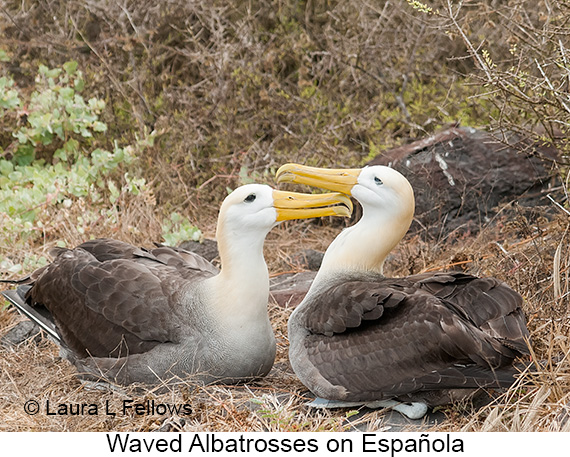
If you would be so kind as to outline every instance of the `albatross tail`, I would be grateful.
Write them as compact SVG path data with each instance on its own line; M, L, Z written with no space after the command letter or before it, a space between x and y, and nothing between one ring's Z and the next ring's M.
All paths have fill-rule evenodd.
M25 295L31 286L23 285L14 290L1 291L1 294L24 315L34 322L43 330L60 344L62 344L61 338L59 334L48 310L42 306L34 307L31 306L25 302Z

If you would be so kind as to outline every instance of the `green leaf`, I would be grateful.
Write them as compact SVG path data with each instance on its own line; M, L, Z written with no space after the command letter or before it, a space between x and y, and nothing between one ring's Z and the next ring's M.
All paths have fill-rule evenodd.
M202 238L202 232L197 227L193 225L185 218L178 213L175 212L170 215L170 220L166 219L164 220L162 225L163 237L166 245L175 246L179 244L183 241L189 240L198 241Z
M88 100L88 104L89 108L95 112L100 112L104 109L106 105L104 100L96 99L97 98L92 98Z
M74 75L78 67L78 63L75 61L69 61L63 64L63 68L68 75Z
M67 100L72 101L75 93L74 89L70 87L62 87L59 91L60 94L63 99L67 101Z
M120 195L121 192L113 181L109 180L108 183L108 188L110 192L110 197L109 197L112 204L115 204L118 199L119 199Z
M0 174L8 176L14 169L14 165L9 161L4 159L0 159Z
M10 90L2 94L2 95L0 99L0 107L6 109L10 109L20 105L20 101L18 96L18 92L14 90Z
M92 127L95 132L105 132L107 129L107 125L102 122L98 121L94 121Z
M82 137L87 138L89 138L93 136L91 132L85 127L80 127L78 133L80 133Z
M14 85L14 80L4 77L0 77L0 108L8 109L12 109L20 104L19 94L17 90L11 89Z
M79 77L75 79L74 84L75 90L78 92L82 92L85 86L84 80L81 78Z
M45 71L44 74L47 78L54 79L58 77L61 73L62 70L58 68L54 69L47 69L47 66Z
M62 148L58 148L54 153L54 158L65 161L67 161L67 155L66 151Z
M33 146L29 144L22 144L17 147L15 157L17 165L28 165L32 163L35 157L35 150Z
M71 138L65 142L63 148L68 156L71 157L76 157L78 156L80 152L79 145L79 141L78 141L73 138Z

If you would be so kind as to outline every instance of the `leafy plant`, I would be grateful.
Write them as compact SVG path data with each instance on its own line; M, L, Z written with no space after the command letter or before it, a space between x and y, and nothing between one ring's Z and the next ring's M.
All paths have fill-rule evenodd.
M13 108L17 107L20 103L19 95L17 90L13 89L14 83L12 79L4 77L0 77L0 114L3 114L4 110Z
M179 244L183 241L191 240L194 241L199 241L202 237L202 232L195 226L190 223L187 218L183 218L179 213L175 212L171 214L170 219L165 219L162 226L163 228L163 237L167 246L175 246Z
M154 132L131 145L122 147L115 141L111 150L97 146L106 140L95 141L107 129L107 125L98 118L105 107L105 101L92 97L86 102L80 93L84 87L83 77L76 62L70 60L60 68L50 69L40 64L33 91L28 94L20 90L9 76L0 78L0 122L4 131L11 131L15 140L4 150L0 150L3 156L0 160L0 232L7 239L33 240L40 236L45 236L54 210L65 211L80 200L87 200L95 217L100 217L107 206L115 204L123 194L137 195L146 185L144 180L135 178L124 172L123 177L115 172L134 161L136 153L153 144ZM84 220L93 218L84 213L79 216Z
M15 150L14 157L17 163L21 165L29 165L35 158L37 152L43 147L45 148L53 144L60 146L53 153L53 157L61 160L76 159L81 153L79 141L73 137L90 138L95 134L107 131L107 126L99 120L99 115L105 107L105 102L99 99L91 98L86 102L80 94L84 87L83 74L77 70L77 62L71 61L64 64L62 68L50 69L41 64L35 81L36 88L25 102L16 99L14 92L7 99L6 107L11 108L20 105L20 118L25 120L19 128L15 129L13 134L18 140L18 145Z

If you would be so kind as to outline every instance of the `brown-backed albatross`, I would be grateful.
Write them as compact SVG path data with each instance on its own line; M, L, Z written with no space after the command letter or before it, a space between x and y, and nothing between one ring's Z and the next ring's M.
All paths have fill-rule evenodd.
M482 387L507 387L515 381L513 363L518 356L528 353L529 334L522 308L522 297L498 279L477 277L459 272L424 273L400 278L387 278L382 275L383 263L389 253L404 236L412 222L414 210L414 195L411 185L404 176L389 167L381 166L342 170L313 168L295 164L286 164L277 171L277 181L300 183L345 193L362 203L362 219L339 234L326 251L322 265L307 295L290 317L288 324L290 362L299 379L318 397L312 406L335 407L365 405L372 407L392 407L410 418L421 418L429 407L461 399Z
M74 363L83 378L90 380L104 379L121 384L139 383L154 384L186 378L208 383L219 381L234 383L266 375L273 365L276 349L275 339L268 316L269 275L263 254L264 238L280 221L332 215L349 216L353 206L345 195L336 193L316 195L277 191L266 185L250 184L236 189L224 201L220 209L216 233L221 261L221 271L196 254L165 246L144 250L116 240L100 239L86 242L73 249L56 248L54 261L23 279L18 290L4 293L11 302L45 329L62 346L62 355Z

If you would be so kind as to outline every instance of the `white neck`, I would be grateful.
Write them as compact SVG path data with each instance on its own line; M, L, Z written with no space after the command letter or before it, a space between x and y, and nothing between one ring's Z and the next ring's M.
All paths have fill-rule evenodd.
M357 224L342 231L332 242L326 252L321 267L313 284L317 283L317 280L337 271L350 272L370 272L382 274L383 266L386 257L405 235L411 222L410 214L391 214L386 212L370 211L363 207L363 214L361 219Z
M269 322L267 312L267 307L269 295L269 276L263 253L263 247L265 235L249 231L232 232L224 229L218 224L217 238L219 252L221 260L221 270L220 274L207 280L207 286L213 299L211 305L221 320L227 319L229 325L233 328L238 328L244 325L252 326L259 325L265 325Z

